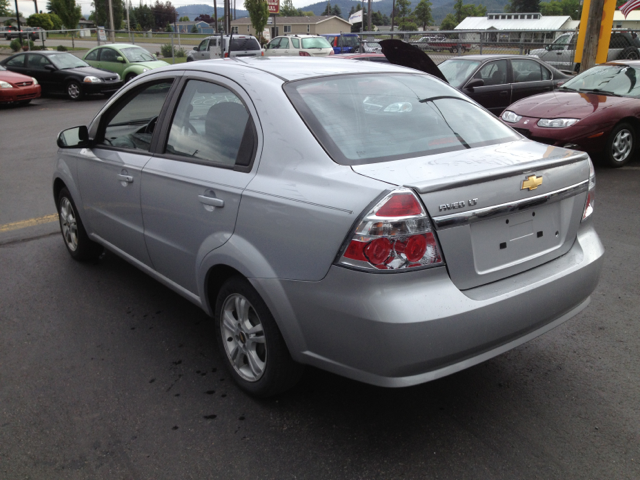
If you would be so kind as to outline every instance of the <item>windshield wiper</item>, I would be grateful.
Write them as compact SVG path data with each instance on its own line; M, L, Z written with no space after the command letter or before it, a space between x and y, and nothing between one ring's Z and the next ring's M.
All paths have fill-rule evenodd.
M595 88L597 89L580 89L579 92L602 94L603 95L617 96L621 96L621 95L608 91L599 89Z

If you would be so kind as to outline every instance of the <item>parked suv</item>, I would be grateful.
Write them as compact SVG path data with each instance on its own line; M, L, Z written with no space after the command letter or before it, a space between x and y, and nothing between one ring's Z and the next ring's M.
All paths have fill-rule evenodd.
M343 34L339 33L337 34L322 34L323 37L327 39L333 48L335 54L350 53L354 53L358 50L360 46L360 42L358 34L353 33Z
M205 38L201 43L188 53L186 62L200 60L214 59L216 58L262 56L264 53L257 39L251 35L216 35Z
M578 33L568 33L559 36L552 44L548 45L543 49L531 50L530 55L537 56L542 60L558 69L573 72L579 71L579 63L574 62L575 52L575 48L578 37ZM608 51L607 61L622 59L640 59L640 41L635 35L628 32L612 32Z
M311 35L295 35L293 36L284 36L276 37L269 42L265 48L265 56L313 56L323 57L335 54L333 48L325 38L321 36Z

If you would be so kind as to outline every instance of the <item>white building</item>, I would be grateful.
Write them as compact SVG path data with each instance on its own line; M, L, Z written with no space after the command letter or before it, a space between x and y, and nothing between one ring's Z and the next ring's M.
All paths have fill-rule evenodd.
M572 20L570 16L544 16L540 13L488 13L486 17L466 17L454 30L462 30L474 31L483 30L488 32L482 35L482 41L489 43L499 42L504 43L514 43L551 42L564 30L576 30L581 22ZM469 33L459 35L467 41L481 42L481 33Z

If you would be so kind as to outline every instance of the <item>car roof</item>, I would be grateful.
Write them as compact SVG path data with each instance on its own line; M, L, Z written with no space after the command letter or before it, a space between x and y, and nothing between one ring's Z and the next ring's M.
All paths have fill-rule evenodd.
M245 57L239 58L207 60L180 64L164 68L171 69L185 69L205 71L209 71L234 77L241 75L248 70L258 70L275 76L285 81L291 81L309 78L344 74L363 73L375 73L386 72L423 74L415 70L387 63L364 62L355 60L345 60L329 58L285 57Z
M450 58L449 60L467 60L480 61L484 60L507 59L520 59L518 58L527 59L531 59L539 61L539 58L527 55L505 54L490 54L486 55L468 55Z

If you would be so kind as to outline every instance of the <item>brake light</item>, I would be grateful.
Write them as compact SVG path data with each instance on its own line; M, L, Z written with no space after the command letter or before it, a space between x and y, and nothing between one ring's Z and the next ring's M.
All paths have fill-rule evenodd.
M261 56L264 56L264 50L261 51Z
M228 58L229 57L229 53L227 52L224 53L224 58Z
M582 221L586 219L593 213L595 200L595 185L596 187L595 170L592 162L590 158L589 161L590 170L589 177L589 184L587 198L583 212Z
M299 54L299 56L311 56L308 52L302 51L300 51Z
M339 257L338 264L367 270L380 270L391 271L411 268L430 267L444 264L430 220L416 195L409 189L398 189L388 194L369 211L365 214L343 248L343 252Z

